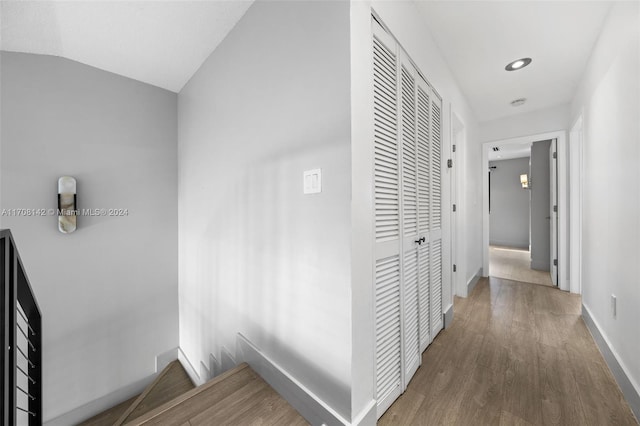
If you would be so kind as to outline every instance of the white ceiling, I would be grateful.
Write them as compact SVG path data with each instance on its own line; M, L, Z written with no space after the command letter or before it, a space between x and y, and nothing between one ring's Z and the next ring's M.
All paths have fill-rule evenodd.
M611 2L577 1L510 1L418 1L426 22L478 119L484 121L570 102ZM1 48L5 50L61 56L174 91L178 92L244 14L253 1L247 0L206 0L194 1L176 0L98 1L94 0L72 1L48 0L44 1L2 0ZM533 57L531 66L515 72L504 72L504 66L516 58ZM529 99L525 105L514 109L509 102L520 97Z
M510 159L526 157L530 157L531 153L531 143L521 144L523 143L513 143L509 144L508 143L504 144L497 144L493 145L500 150L498 151L490 150L488 156L489 161L505 160Z
M148 0L126 1L64 1L50 0L44 1L2 0L1 35L1 50L60 56L170 90L178 92L240 19L253 2L243 0L209 1L152 1Z
M434 38L475 114L481 122L570 102L573 96L612 2L584 1L511 1L418 1L419 6ZM512 72L505 71L504 67L510 62L523 57L530 57L534 60L528 67ZM522 97L527 98L526 105L512 108L510 101Z

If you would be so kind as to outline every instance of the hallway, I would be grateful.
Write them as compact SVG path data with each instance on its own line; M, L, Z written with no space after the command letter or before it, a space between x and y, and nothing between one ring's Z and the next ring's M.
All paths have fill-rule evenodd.
M524 284L497 278L482 278L468 299L455 297L454 323L441 333L424 353L422 364L406 391L391 407L379 421L380 425L577 425L638 425L580 315L580 297L544 286Z

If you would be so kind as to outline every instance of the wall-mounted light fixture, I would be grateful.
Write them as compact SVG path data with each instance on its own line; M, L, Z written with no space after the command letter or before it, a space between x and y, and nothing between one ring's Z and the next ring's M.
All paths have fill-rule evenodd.
M77 226L76 217L77 219L76 192L76 181L73 177L67 176L59 177L58 184L58 227L60 232L65 233L70 233L75 231Z
M522 186L523 189L530 189L530 185L527 174L521 174L520 177L520 182Z

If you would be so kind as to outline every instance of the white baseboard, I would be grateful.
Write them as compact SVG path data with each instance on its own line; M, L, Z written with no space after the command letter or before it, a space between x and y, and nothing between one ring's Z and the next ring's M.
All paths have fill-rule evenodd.
M349 425L350 423L280 366L276 364L241 334L237 335L237 361L247 363L272 387L312 425L324 425L328 426L339 425ZM363 420L370 421L371 416L369 412L361 413ZM375 420L375 403L373 403L373 416ZM375 423L364 423L362 424L376 424Z
M582 316L585 323L590 331L606 362L621 390L628 404L638 420L640 420L640 386L631 379L627 372L627 370L614 349L591 314L590 310L583 304L582 307Z
M155 372L146 377L101 397L52 419L45 420L44 426L66 426L80 423L125 401L141 393L158 375L168 364L178 358L179 348L173 348L155 357Z
M190 378L193 383L197 386L204 384L204 381L191 363L190 361L183 351L182 348L178 348L178 359Z
M224 346L222 346L220 352L221 353L220 360L220 374L225 372L234 368L238 365L235 358L237 358Z
M452 304L447 308L446 308L444 313L443 316L443 321L444 327L445 329L449 327L453 322L454 317L454 313L453 304Z
M361 411L358 415L354 417L354 421L352 422L352 426L375 426L377 423L377 404L376 400L371 400Z
M161 354L156 356L155 363L155 372L158 373L164 370L164 368L174 361L178 359L179 348L175 347Z
M467 283L467 296L469 296L482 276L483 276L483 272L482 268L479 268L476 273Z

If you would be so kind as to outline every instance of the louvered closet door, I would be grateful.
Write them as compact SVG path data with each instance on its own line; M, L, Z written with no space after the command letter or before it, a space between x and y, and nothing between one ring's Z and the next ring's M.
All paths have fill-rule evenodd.
M377 414L379 418L402 392L402 374L401 275L401 260L400 245L401 239L400 218L400 172L398 138L399 117L397 104L398 90L398 62L395 41L374 20L373 25L373 54L374 144L375 248L375 286L376 386Z
M419 303L418 284L418 249L420 241L418 235L418 203L416 149L416 81L417 73L405 53L400 52L400 97L401 171L401 188L402 236L403 242L402 249L403 263L402 274L403 296L403 324L404 362L403 366L405 388L420 365L419 317L418 308Z
M417 214L418 234L420 238L425 238L424 242L419 245L418 252L418 290L419 300L418 304L419 320L419 336L420 352L424 351L431 341L430 316L430 246L430 237L429 233L430 227L430 172L431 168L430 159L430 97L431 89L422 77L418 75L416 87L416 152L417 174Z
M431 276L430 289L431 341L443 327L442 286L442 250L443 246L442 237L442 124L441 117L442 101L433 93L431 101L431 142L430 146L431 160L430 181L431 197L430 226L430 272Z

